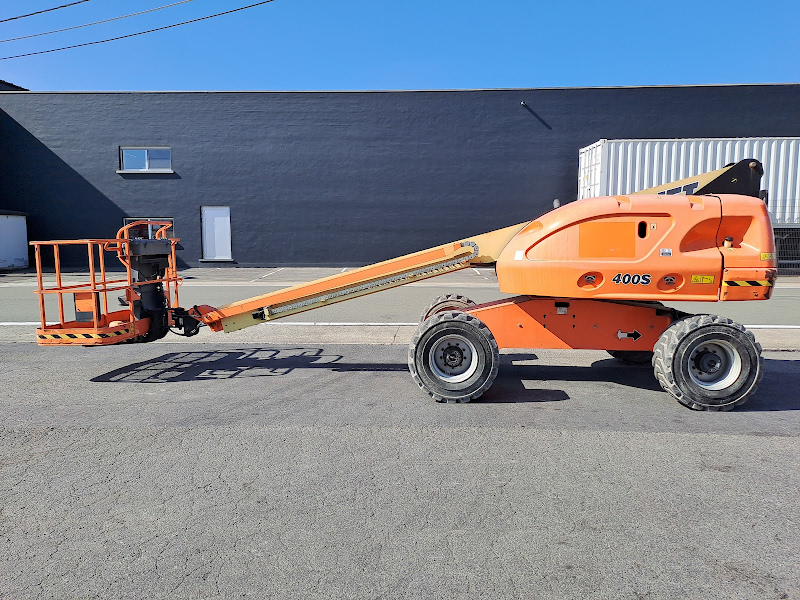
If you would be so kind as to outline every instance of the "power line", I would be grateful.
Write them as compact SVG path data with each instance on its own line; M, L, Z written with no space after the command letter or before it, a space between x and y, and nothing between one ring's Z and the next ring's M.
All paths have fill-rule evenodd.
M5 60L37 55L71 49L104 43L124 39L171 28L217 17L273 2L275 0L263 0L263 1L239 8L195 19L153 29L102 40L73 45L64 47L46 50L5 57L0 57L0 60ZM89 0L80 0L84 2Z
M147 10L142 11L121 16L90 23L75 26L46 32L2 40L0 40L0 43L22 40L57 33L68 31L81 28L110 22L144 14L183 4L194 0L181 0L181 1Z
M0 20L0 23L24 18L44 13L53 11L83 3L83 2L87 2L90 0L80 0L73 2L59 6L30 13L16 16Z

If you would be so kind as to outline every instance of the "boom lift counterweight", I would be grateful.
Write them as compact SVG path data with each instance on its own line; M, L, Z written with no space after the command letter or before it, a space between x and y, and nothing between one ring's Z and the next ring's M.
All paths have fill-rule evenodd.
M770 219L765 204L758 198L761 164L750 159L687 183L696 192L692 196L664 194L661 190L572 202L531 221L216 308L207 305L179 308L174 239L165 237L169 223L139 222L122 228L115 239L68 242L35 242L42 326L36 331L40 344L114 344L126 341L153 341L176 329L183 335L193 335L201 324L225 333L476 265L496 265L500 291L518 296L478 305L463 296L449 295L437 299L427 308L409 347L409 368L417 385L438 401L465 402L478 397L490 387L498 371L501 348L559 348L602 349L628 364L651 362L660 385L690 409L728 410L753 395L762 373L760 349L752 334L729 319L708 315L693 316L664 306L661 301L709 301L764 300L770 297L776 274L775 251ZM91 278L86 285L61 286L58 247L67 244L87 244ZM41 248L52 245L56 264L56 287L43 287ZM115 252L126 269L126 279L107 280L103 252ZM44 295L58 295L59 324L46 324ZM108 312L108 292L124 290L127 310ZM152 240L130 237L131 228L144 224L161 226ZM76 321L65 321L63 295L74 295ZM100 276L95 275L95 251L99 252ZM686 180L663 189L681 191Z

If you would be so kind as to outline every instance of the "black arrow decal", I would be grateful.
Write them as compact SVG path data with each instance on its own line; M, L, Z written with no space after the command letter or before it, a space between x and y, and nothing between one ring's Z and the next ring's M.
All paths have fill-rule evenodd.
M629 338L634 340L634 342L641 338L642 334L635 329L631 332L623 332L619 329L617 335L619 340Z

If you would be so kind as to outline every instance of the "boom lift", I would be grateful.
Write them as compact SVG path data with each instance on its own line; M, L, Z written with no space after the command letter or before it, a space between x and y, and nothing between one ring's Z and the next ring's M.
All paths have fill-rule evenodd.
M596 198L572 202L530 221L216 308L204 305L184 309L179 306L175 248L178 238L167 238L170 222L141 221L123 227L114 239L34 242L42 326L37 331L39 345L103 345L157 340L170 331L193 336L201 325L228 332L469 267L495 265L500 291L518 296L478 305L463 296L450 294L434 299L424 312L409 347L408 362L412 376L419 387L439 402L467 402L484 394L497 375L500 349L531 348L603 349L624 363L652 363L658 383L682 404L698 410L728 410L752 397L762 375L761 348L750 331L729 319L712 315L692 315L664 306L661 301L737 301L770 299L776 275L775 246L767 206L758 196L762 167L756 160L746 160L721 170L630 195ZM79 244L87 247L90 278L86 284L62 286L59 247ZM54 251L56 286L43 286L42 250L49 245ZM125 269L125 278L108 279L105 267L105 253L114 252ZM47 325L45 295L57 295L60 322ZM108 311L108 293L124 291L125 310ZM73 295L76 319L65 321L64 295ZM157 230L153 236L136 236L142 227Z

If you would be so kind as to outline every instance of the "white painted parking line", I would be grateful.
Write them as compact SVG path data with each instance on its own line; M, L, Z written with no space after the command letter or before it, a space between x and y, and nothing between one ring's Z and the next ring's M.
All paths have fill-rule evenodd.
M416 326L420 323L414 322L311 322L281 321L280 325L303 326ZM781 325L759 324L749 324L743 326L749 329L800 329L800 325ZM39 326L40 322L0 322L0 326ZM49 322L48 325L54 325L58 322ZM267 323L274 323L278 320L269 322Z
M286 287L299 285L308 283L308 280L283 281L279 280L265 281L259 280L245 281L209 282L186 281L181 284L181 289L192 287L217 287L221 288L238 287L265 288L270 287ZM446 288L451 290L462 287L467 288L473 288L494 289L499 292L497 283L485 278L488 282L445 282L441 281L437 282L435 279L423 280L405 284L400 287L427 287Z
M250 280L254 282L267 277L271 275L279 272L285 270L285 266L284 268L278 268L271 271L255 279Z
M280 325L305 326L416 326L419 324L415 322L403 323L405 322L304 322L282 321ZM0 326L39 326L40 322L0 322ZM52 325L58 324L58 322L52 322L47 324Z
M780 325L758 324L751 325L744 325L745 328L752 329L800 329L800 325Z
M295 322L290 321L286 322L280 322L279 325L300 326L416 326L419 324L415 322L404 323L400 322L395 323L385 322ZM265 323L266 324L274 324L274 321Z

